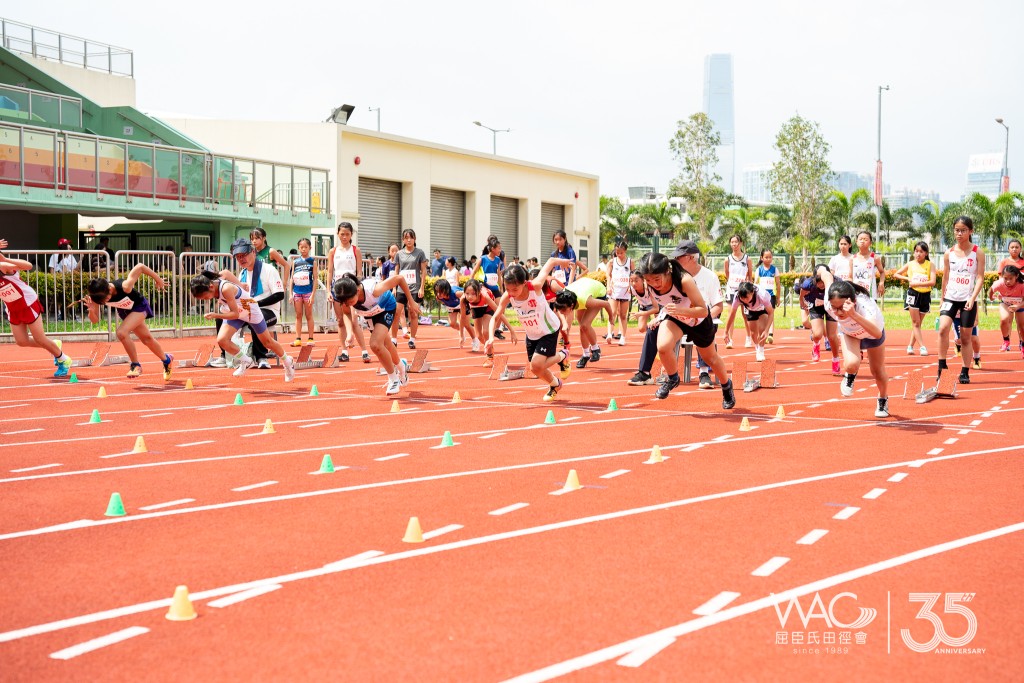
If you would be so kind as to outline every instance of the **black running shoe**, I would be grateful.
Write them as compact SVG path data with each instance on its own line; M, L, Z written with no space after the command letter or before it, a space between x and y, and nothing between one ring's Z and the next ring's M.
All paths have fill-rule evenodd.
M723 399L722 403L723 409L731 409L736 405L735 393L733 389L733 383L731 379L728 382L722 385Z
M505 337L503 333L500 329L496 329L494 334L495 338L499 339L500 340L505 340Z
M969 370L967 367L963 367L960 372L958 380L960 384L970 384Z
M698 385L700 389L709 389L713 388L713 384L709 373L705 372L701 372L699 376L699 385Z
M654 379L650 374L641 371L637 373L626 383L631 386L641 386L654 384Z
M585 368L588 361L592 358L589 356L582 356L577 362L576 367L580 369Z
M601 354L600 348L591 350L591 358L593 362L597 362L600 360Z
M660 399L666 399L671 391L681 383L677 375L677 378L668 377L664 383L659 386L655 394L655 398Z

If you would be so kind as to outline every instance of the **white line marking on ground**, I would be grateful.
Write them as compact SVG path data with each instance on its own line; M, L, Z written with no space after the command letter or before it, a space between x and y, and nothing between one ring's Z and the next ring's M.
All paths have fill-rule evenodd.
M740 596L740 593L728 591L724 591L692 611L695 615L707 616L716 613Z
M195 408L198 411L204 411L209 410L220 409L228 407L227 405L216 405L214 406L204 406Z
M165 502L142 507L138 508L141 510L146 511L156 510L183 504L195 502L195 499L187 498L186 499L182 499Z
M958 435L965 435L969 434L974 430L963 429L965 430L960 430L958 431Z
M581 419L581 416L573 416L569 417L565 417L560 420L560 422L568 422L577 420Z
M223 608L279 589L283 586L279 584L270 584L243 591L215 600L208 602L207 605L216 608Z
M922 467L928 461L922 460L917 460L909 463L908 464L909 467L918 468Z
M643 405L643 403L641 402L634 402L636 403L632 403L624 405L623 407L628 408L634 408Z
M605 479L609 479L617 477L630 472L630 470L626 469L620 469L600 476L599 478Z
M481 400L488 399L492 398L492 396L488 395L487 396L483 396L475 397L475 400Z
M691 444L679 449L683 452L691 452L703 447L704 444L697 443L699 444Z
M22 404L17 404L0 406L0 409L7 409L25 407L29 406L31 404L24 403ZM74 399L77 400L83 400L81 399Z
M790 558L778 556L772 558L756 569L752 572L751 576L765 577L769 576L787 563L788 563Z
M970 424L972 426L978 426L982 424L982 420L973 420L975 421L971 421Z
M238 492L242 492L264 487L274 485L278 483L277 481L267 481L259 483L230 489L233 491Z
M142 415L138 416L141 418L149 418L153 417L173 415L173 412L161 412L163 413L158 413Z
M809 408L816 408L821 406L823 404L817 403L806 406Z
M932 456L937 455L943 452L945 450L942 448L937 448L939 447L931 449L927 453L927 455L931 455Z
M943 442L945 446L946 445L952 445L958 442L959 439L955 437L951 437Z
M67 660L89 652L109 646L149 632L149 628L134 626L58 651L50 654L50 658L62 660Z
M805 411L799 410L794 410L789 412L789 415L793 415L793 416L801 414L801 413Z
M504 431L491 434L486 434L479 437L481 439L488 439L500 437L507 435Z
M1005 400L1000 402L1000 405L1006 405L1010 403L1010 401L1009 400Z
M300 425L299 428L309 428L323 426L331 424L328 422L317 422L319 423L315 423L304 425Z
M726 434L726 435L719 436L712 439L712 441L716 442L720 442L733 438L734 435L730 434Z
M886 489L878 488L874 488L863 496L864 499L876 499L886 492Z
M177 447L188 447L216 443L212 440L204 440L206 441L191 442L189 443L177 444Z
M400 458L409 456L409 453L397 453L397 454L375 458L375 461L387 461Z
M988 418L992 417L993 413L991 412L985 412L981 413L980 417L984 418Z
M21 430L9 432L5 432L4 435L13 435L29 433L44 431L44 428L35 428L31 429Z
M833 519L842 520L846 520L850 519L853 515L860 511L860 507L850 506L846 506L832 517Z
M355 567L364 561L385 555L384 551L370 550L335 562L324 564L323 569L327 571L339 571Z
M652 638L642 647L636 649L615 662L620 666L632 668L636 668L641 666L658 653L675 643L676 639L672 637L667 637L663 638Z
M500 516L529 506L529 503L518 503L510 505L489 512L488 514L494 516Z
M797 544L804 545L811 545L815 543L827 534L829 530L821 529L815 529L805 535L796 542Z
M896 483L900 482L908 476L908 473L895 473L886 481Z
M423 539L427 540L452 532L456 531L463 528L463 525L455 524L451 524L422 534Z
M13 473L17 473L26 472L63 466L57 462L53 464L49 464L17 469L9 470Z

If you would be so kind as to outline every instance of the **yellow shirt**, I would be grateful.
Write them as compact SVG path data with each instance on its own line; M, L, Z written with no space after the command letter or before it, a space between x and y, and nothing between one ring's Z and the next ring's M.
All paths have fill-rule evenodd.
M600 298L606 296L607 292L606 286L599 281L592 278L585 277L581 277L569 284L566 288L576 294L577 298L577 310L585 309L587 300L591 298Z
M921 263L914 260L909 262L908 267L907 275L910 281L910 285L913 290L923 293L931 292L932 287L926 284L931 278L931 272L932 266L931 262L927 260ZM925 283L923 284L914 284L916 283Z

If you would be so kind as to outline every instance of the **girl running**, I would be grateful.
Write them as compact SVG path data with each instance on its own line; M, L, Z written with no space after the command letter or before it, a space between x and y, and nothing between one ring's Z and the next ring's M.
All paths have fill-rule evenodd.
M739 287L742 282L753 280L753 267L750 258L743 250L743 239L737 235L733 235L729 241L732 252L727 257L723 266L723 270L726 281L726 293L725 300L730 304L730 312L726 324L725 334L726 348L729 349L733 348L732 335L736 313L739 307L735 303L734 299ZM752 342L748 335L744 347L750 347Z
M568 265L564 266L556 266L552 272L553 278L559 281L563 286L573 281L576 276L576 266L577 256L572 246L567 240L567 233L563 230L557 230L552 237L552 242L554 249L549 256L552 258L564 259L569 261Z
M329 294L333 293L333 284L346 274L350 273L359 277L361 273L362 256L358 246L352 243L354 229L351 223L344 221L339 223L337 230L337 242L327 254L328 267L327 280L331 283L332 289ZM362 361L369 364L370 360L361 326L357 324L351 309L347 315L342 315L340 303L331 299L338 326L338 331L341 350L337 359L343 362L349 362L348 349L358 343L362 353Z
M946 358L949 346L949 333L955 317L959 314L961 328L969 331L968 335L961 335L962 355L962 367L959 377L960 384L970 384L969 366L973 352L979 354L976 364L980 365L980 348L974 348L979 338L970 333L977 321L977 310L976 301L982 290L985 265L985 252L979 247L972 244L973 222L969 216L959 216L954 223L953 230L956 244L946 251L943 258L942 302L939 315L939 352L938 373L948 369Z
M810 324L812 344L811 357L814 362L820 361L820 344L823 336L829 340L829 345L832 355L832 374L838 377L841 373L839 354L840 350L837 332L837 320L825 309L827 286L816 272L813 276L806 278L801 286L801 308L805 311Z
M242 350L231 340L234 333L248 325L264 345L282 359L284 370L285 382L291 382L294 377L295 369L293 360L270 332L258 303L245 292L239 284L221 279L221 274L205 271L191 280L190 289L193 296L198 300L217 300L218 304L217 310L206 313L204 317L209 320L219 319L225 321L218 333L217 344L230 356L238 356ZM237 360L237 369L233 372L233 377L242 377L249 368L256 365L252 358L243 354ZM224 271L222 275L230 275L230 271Z
M662 307L657 318L649 326L657 329L658 354L668 378L656 391L655 398L666 399L673 388L679 385L678 364L675 350L684 335L694 344L699 354L714 372L722 388L723 396L722 409L732 409L735 405L735 396L732 383L724 363L714 347L714 324L708 309L693 278L683 270L679 263L663 254L653 253L649 260L640 264L640 269L653 300Z
M768 292L772 308L768 327L766 340L768 344L773 344L773 335L775 320L775 314L774 309L777 304L777 292L781 292L781 279L777 268L773 263L773 252L769 249L765 249L761 252L760 263L756 272L758 288Z
M571 371L568 349L557 349L561 320L550 307L543 293L543 288L549 274L556 263L567 263L566 259L550 258L541 269L536 278L529 280L525 269L519 265L510 266L503 273L505 292L497 302L498 309L502 311L509 302L516 311L526 339L527 358L535 375L549 386L543 398L544 401L553 401ZM484 348L490 351L493 347L498 319L493 318L489 327L489 336ZM555 376L550 369L557 365L559 369L559 375ZM518 340L510 328L514 344Z
M1024 258L1021 253L1022 251L1021 241L1017 239L1011 239L1008 244L1008 248L1009 256L1001 261L996 271L1001 274L1007 265L1011 265L1020 270L1024 271ZM1000 351L1009 351L1010 342L1011 322L1015 316L1011 314L1001 306L1000 309L1000 328L1003 339L1001 344Z
M437 279L434 284L435 298L439 303L447 308L450 326L453 330L458 329L460 334L460 341L459 348L463 347L467 333L472 341L472 350L477 353L480 349L480 343L476 332L470 323L468 314L461 314L463 305L462 299L463 295L463 288L456 286L452 286L447 279Z
M593 321L601 310L611 315L612 306L605 298L607 291L605 285L592 278L582 277L572 281L558 292L552 304L552 309L565 315L566 325L570 326L572 322L568 312L575 311L579 327L582 355L577 363L576 368L584 368L589 361L598 362L601 356L597 334L593 327Z
M884 319L881 311L865 288L851 281L836 281L825 266L817 266L815 274L827 288L826 312L836 318L842 335L843 361L845 375L840 384L841 394L846 397L853 396L853 385L861 363L861 352L866 351L868 363L878 391L877 405L874 415L879 418L889 418L887 386L888 379L885 364L885 340Z
M368 277L361 281L352 273L347 273L333 285L333 296L347 314L352 309L370 325L370 348L377 357L388 377L385 394L396 395L408 381L405 359L400 360L396 345L388 343L389 331L392 327L398 306L392 290L398 286L406 298L408 312L416 319L419 314L419 306L413 296L406 276L398 273L383 281Z
M871 234L867 231L858 232L857 241L858 251L852 258L852 275L851 280L868 291L871 298L876 299L884 296L884 281L885 275L881 257L871 250L872 240Z
M53 376L58 378L67 377L73 360L62 352L61 345L46 337L42 315L43 309L38 296L34 289L20 279L19 271L33 271L32 263L19 259L10 259L0 252L0 300L2 300L16 345L24 347L41 347L53 356L56 369ZM7 244L5 240L0 240L0 248L6 248Z
M412 308L411 303L415 303L417 310L423 304L428 265L429 261L424 251L416 246L416 232L411 229L405 229L402 234L403 246L396 255L396 263L398 272L405 280L408 285L409 295L403 289L394 296L397 304L392 330L392 342L397 345L398 328L401 322L406 316L407 310ZM416 336L419 325L419 317L410 313L408 317L408 328L404 335L408 340L409 349L416 349Z
M150 302L134 288L142 274L152 279L158 292L166 286L161 276L143 263L134 266L127 277L109 282L103 278L93 278L87 285L88 296L86 301L90 323L99 323L100 307L105 305L115 309L121 321L116 330L116 336L129 356L130 367L126 377L135 378L142 374L142 368L132 334L156 355L163 365L163 377L165 381L171 378L173 356L164 352L160 344L151 334L145 320L154 317Z
M307 323L308 332L307 345L314 345L313 299L318 281L318 268L315 259L310 255L311 249L311 241L307 238L302 238L298 242L299 257L293 260L291 272L292 286L292 297L296 319L295 325L296 337L292 344L293 348L302 346L301 332L304 315Z
M1010 264L1005 264L1000 272L1001 278L994 283L990 290L990 298L1000 300L1000 312L1001 324L1004 317L1008 321L1015 320L1018 334L1019 346L1022 358L1024 358L1024 305L1024 277L1017 266ZM1004 344L1008 344L1009 336L1009 324L1004 335Z
M632 261L627 255L628 244L621 239L616 242L612 259L608 263L606 268L609 293L612 313L609 317L609 328L613 328L617 321L619 328L618 346L626 345L626 333L631 299L630 294L630 278L632 270ZM612 337L610 333L605 337L607 341L612 342Z
M463 293L464 315L471 318L478 337L482 335L484 330L489 328L492 317L496 309L496 302L489 289L475 279L470 279L465 283ZM483 367L491 367L493 363L493 352L488 352ZM479 350L475 344L473 351ZM500 332L496 332L496 336L500 337Z
M736 298L743 307L747 323L747 329L754 342L756 361L765 361L765 354L764 345L769 333L771 322L774 316L774 296L769 291L749 282L743 282L737 292Z
M936 273L929 258L929 248L927 243L920 241L914 246L914 258L895 273L894 278L908 282L908 289L905 300L904 309L909 311L912 324L912 332L910 342L907 348L907 355L913 355L916 341L921 356L927 355L922 329L923 318L930 311L931 292L936 283Z

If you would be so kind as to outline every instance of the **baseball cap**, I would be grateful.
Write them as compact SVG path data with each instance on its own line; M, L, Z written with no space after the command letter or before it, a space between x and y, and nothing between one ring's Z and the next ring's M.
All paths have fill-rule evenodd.
M57 244L62 247L65 246L70 245L70 241L68 239L64 238L60 238Z
M699 248L693 240L682 240L672 252L670 257L673 259L690 254L700 255L701 253Z
M238 238L231 244L231 254L234 256L253 252L254 248L250 240L246 238Z

